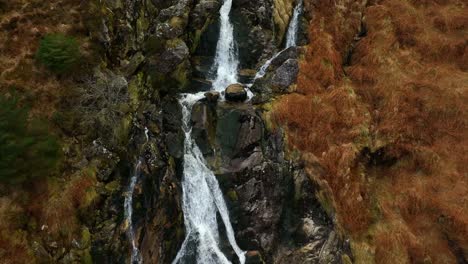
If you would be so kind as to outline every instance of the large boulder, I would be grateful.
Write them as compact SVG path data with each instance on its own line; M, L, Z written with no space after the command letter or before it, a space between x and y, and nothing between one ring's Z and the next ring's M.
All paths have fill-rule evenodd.
M234 102L242 102L246 100L247 98L247 92L243 85L241 84L233 84L229 86L228 86L225 91L225 96L226 100Z
M276 70L271 82L274 92L285 92L289 86L290 86L295 83L299 69L299 65L297 60L295 59L288 59L287 61Z
M281 52L273 58L263 77L256 79L251 89L256 95L253 99L254 104L267 102L269 100L273 97L283 94L292 92L296 81L299 70L298 56L302 49L295 47L291 47Z

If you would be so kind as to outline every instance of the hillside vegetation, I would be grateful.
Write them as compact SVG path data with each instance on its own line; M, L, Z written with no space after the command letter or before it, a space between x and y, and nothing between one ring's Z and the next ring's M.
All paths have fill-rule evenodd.
M306 6L313 14L309 35L311 42L308 46L301 65L296 92L282 97L275 104L273 116L275 121L286 129L291 149L299 151L306 162L310 176L320 184L325 191L319 194L323 202L334 212L344 233L351 235L356 263L465 263L468 253L468 192L467 155L468 49L467 45L468 9L465 1L449 0L404 1L396 0L376 1L332 1L308 2Z
M77 75L77 71L60 75L50 71L47 66L61 74L76 58L78 49L87 50L76 45L86 43L80 16L80 1L70 0L58 0L46 1L0 0L0 98L0 137L1 145L0 172L0 259L0 263L34 263L37 256L43 256L44 261L50 252L59 251L58 246L70 246L73 238L85 237L89 241L89 231L81 228L80 218L96 196L93 187L96 181L92 170L74 173L69 172L70 167L64 160L62 150L69 154L72 140L63 135L51 121L51 117L57 112L57 106L63 94L72 84L72 79ZM43 52L38 54L40 43L49 34L60 34L54 39L49 37L47 45L43 45ZM76 43L66 36L73 36L80 40ZM68 47L68 51L62 54L63 47ZM44 249L42 244L51 246Z

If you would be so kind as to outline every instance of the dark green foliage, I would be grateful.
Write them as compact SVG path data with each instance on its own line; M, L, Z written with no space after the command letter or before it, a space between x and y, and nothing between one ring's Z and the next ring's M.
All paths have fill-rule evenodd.
M23 107L18 107L18 100L15 96L7 97L0 95L0 181L11 183L20 183L31 178L41 176L47 176L56 166L60 156L59 145L56 139L48 133L46 123L37 119L28 120L28 109Z
M39 48L37 52L36 57L40 62L46 66L51 70L56 73L63 73L68 71L76 64L80 57L80 54L78 42L73 38L60 34L51 34L46 36L41 40Z

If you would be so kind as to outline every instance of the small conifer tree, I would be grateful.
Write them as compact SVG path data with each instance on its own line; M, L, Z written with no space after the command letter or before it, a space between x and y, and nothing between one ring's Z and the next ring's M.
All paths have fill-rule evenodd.
M45 122L35 119L30 119L27 108L18 106L18 99L14 96L8 97L4 95L0 95L0 181L11 183L20 183L28 179L40 176L48 176L56 166L60 156L59 145L55 137L51 136L48 132L47 127Z
M75 38L70 37L62 34L49 34L42 39L38 50L36 56L38 60L52 71L59 74L69 71L78 61L80 57L79 45Z

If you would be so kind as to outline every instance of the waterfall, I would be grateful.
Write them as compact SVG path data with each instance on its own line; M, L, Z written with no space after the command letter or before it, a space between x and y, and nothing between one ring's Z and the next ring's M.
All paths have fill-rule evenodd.
M186 237L173 263L173 264L182 263L216 264L221 263L231 263L223 253L219 247L220 241L217 218L217 212L220 215L224 225L229 243L236 254L241 264L245 264L245 254L239 247L236 242L234 232L229 217L229 213L221 190L214 174L207 166L204 158L199 148L191 136L191 111L193 106L199 99L203 98L203 93L196 94L184 94L180 100L183 112L183 129L185 134L184 149L184 157L182 186L183 190L183 203L184 219L186 231Z
M298 4L294 9L293 16L290 22L286 36L286 47L277 53L271 58L264 63L257 72L251 84L248 85L249 89L254 84L256 80L261 78L265 76L266 72L270 65L273 60L279 56L282 52L291 47L297 46L297 39L299 27L299 19L302 12L303 6L303 0L299 0Z
M136 247L135 235L133 227L133 223L132 219L133 213L133 195L136 183L140 174L141 161L138 162L136 166L132 178L131 176L130 184L126 193L125 194L125 200L124 204L125 214L125 220L127 227L127 234L132 245L131 264L141 264L142 262L141 256L137 246Z
M299 1L293 12L293 16L290 22L286 38L286 48L297 46L297 42L299 23L299 18L303 8L302 5L302 1L304 0L299 0Z
M220 36L217 45L215 58L213 67L216 71L216 76L213 85L214 90L221 92L229 85L237 82L237 72L239 63L237 59L234 41L233 26L230 21L229 15L232 7L232 0L225 0L220 10Z
M136 243L132 217L133 217L133 196L136 184L141 173L141 164L143 163L139 159L132 175L129 186L125 194L124 208L125 210L124 212L125 222L127 226L127 234L131 244L132 248L131 260L131 264L142 264L143 261ZM146 126L144 129L145 139L146 139L145 143L149 141L149 130Z

